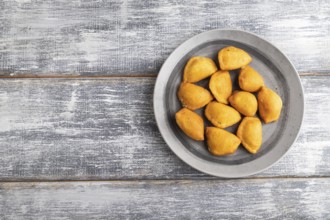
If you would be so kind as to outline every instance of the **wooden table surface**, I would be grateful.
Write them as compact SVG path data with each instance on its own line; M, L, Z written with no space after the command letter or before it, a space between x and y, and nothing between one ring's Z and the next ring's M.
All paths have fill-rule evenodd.
M143 218L154 219L172 218L181 219L265 219L330 219L330 3L324 0L260 1L224 1L206 0L196 1L174 0L152 1L117 0L106 1L64 0L1 0L0 6L0 219L116 219L120 218L137 219ZM270 169L248 178L226 180L201 173L188 166L172 153L163 140L156 126L152 106L153 90L157 74L163 62L176 47L189 38L199 33L217 28L238 29L252 32L272 42L290 58L299 72L305 93L305 117L300 135L288 154Z

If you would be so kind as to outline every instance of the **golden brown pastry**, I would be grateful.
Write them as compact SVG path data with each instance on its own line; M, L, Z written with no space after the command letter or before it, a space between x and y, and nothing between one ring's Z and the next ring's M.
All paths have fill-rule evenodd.
M221 103L228 104L227 98L231 95L232 91L232 83L229 72L227 71L218 71L212 75L209 83L209 87L213 95L217 101Z
M257 153L260 148L262 144L262 126L261 122L258 118L254 117L245 117L240 124L237 131L237 137L241 140L242 144L249 152L253 154Z
M237 149L241 142L240 139L233 134L225 130L219 128L213 127L207 127L206 130L206 135L208 148L210 152L214 155L218 156L230 154L234 153Z
M186 108L182 108L181 110L176 113L175 117L178 125L186 135L195 140L200 141L204 140L204 123L202 118L196 113Z
M251 67L250 66L246 66L240 70L239 78L238 79L240 88L245 91L252 92L257 92L263 85L264 87L264 81L261 75Z
M249 64L252 60L251 56L248 53L241 49L231 46L223 48L219 51L218 56L220 67L221 70L232 70L240 68Z
M256 97L251 93L243 91L235 91L231 97L230 95L229 101L230 103L237 111L246 116L253 116L256 114L258 105Z
M182 106L187 108L191 110L195 110L200 108L208 104L213 98L213 97L209 91L202 87L189 83L181 83L178 93L178 97L182 104Z
M197 82L210 76L217 71L217 67L215 63L212 59L206 57L196 56L197 57L192 57L187 63L184 70L183 82L188 82L192 83Z
M241 120L241 117L238 111L237 111L233 108L224 104L214 101L212 102L211 102L206 106L205 113L206 118L215 126L221 128L225 128L237 123Z
M261 117L265 123L269 123L275 121L277 121L280 115L282 107L282 101L279 95L270 89L263 86L259 92L258 95L258 101L259 113Z

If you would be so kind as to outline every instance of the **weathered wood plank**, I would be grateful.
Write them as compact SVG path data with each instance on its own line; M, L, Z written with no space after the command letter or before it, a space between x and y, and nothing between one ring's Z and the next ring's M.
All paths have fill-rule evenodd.
M154 118L152 105L154 78L109 78L92 80L62 79L0 79L0 180L57 180L68 179L75 180L98 179L172 179L211 178L187 166L172 153L164 142L158 131ZM330 77L303 77L302 82L305 90L306 108L305 120L300 136L290 152L274 167L257 176L330 176L330 144L329 137L330 123L329 119L330 111Z
M161 65L175 47L196 34L216 28L239 29L250 31L259 35L274 43L289 56L299 71L304 72L327 72L330 68L330 55L328 51L330 44L330 2L322 0L314 1L302 1L298 0L288 1L230 1L226 0L220 1L206 0L193 2L184 0L174 1L170 0L160 1L132 1L126 0L104 1L60 0L56 1L48 0L43 1L29 0L2 0L0 4L0 75L9 75L34 74L41 75L63 75L67 74L84 75L138 74L157 73Z
M0 183L0 202L1 217L5 219L34 219L47 216L47 219L181 219L287 219L327 219L330 215L330 182L328 178L320 178L316 179L300 179L246 180L224 181L218 180L196 181L183 181L111 182L95 182L89 183L83 182L33 183Z

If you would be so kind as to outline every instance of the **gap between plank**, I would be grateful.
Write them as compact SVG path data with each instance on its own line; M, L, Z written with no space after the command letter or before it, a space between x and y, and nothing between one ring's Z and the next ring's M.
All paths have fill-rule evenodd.
M61 180L62 179L54 180L33 179L19 180L0 180L0 184L5 183L38 183L69 182L67 183L74 182L174 182L197 181L229 181L238 180L236 181L243 180L251 181L256 180L267 180L272 179L272 180L276 179L280 180L281 179L285 180L286 179L330 179L330 176L299 176L301 177L295 176L277 176L273 177L269 176L270 177L261 177L239 178L221 178L213 177L199 178L175 179L112 179L114 180L108 179L85 179L69 180L65 179Z
M0 75L0 79L26 79L24 78L31 79L57 79L90 79L109 78L153 78L157 77L157 74L140 74L122 75L118 74L108 75L94 75L96 76L90 75L43 75L39 75L28 74L24 75L12 75L14 76L8 75Z
M90 75L41 75L26 74L22 75L0 75L0 79L51 79L86 79L115 78L156 78L158 74L140 74L122 75L118 74L110 75L94 75L96 76ZM301 77L308 76L330 76L330 74L328 73L313 73L308 72L304 73L299 73L300 78Z

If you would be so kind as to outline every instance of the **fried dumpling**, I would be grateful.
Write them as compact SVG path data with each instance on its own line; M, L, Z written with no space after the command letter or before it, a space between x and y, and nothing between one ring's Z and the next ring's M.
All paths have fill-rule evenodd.
M252 60L251 56L248 53L241 49L232 46L228 46L220 50L218 54L218 58L221 70L232 70L240 68L249 64Z
M235 124L241 120L241 117L238 111L237 111L233 108L224 104L214 101L212 102L211 102L206 106L205 113L206 118L215 126L221 128L225 128Z
M232 106L239 112L243 115L248 116L253 116L256 114L258 106L256 97L251 93L243 91L235 91L231 97L230 95L229 101L231 105Z
M210 79L209 86L210 89L213 95L217 101L221 103L228 104L227 98L228 99L232 92L232 83L229 72L227 71L218 71L212 75Z
M215 63L212 59L205 57L197 56L190 58L190 59L187 63L184 69L184 71L183 82L187 82L192 83L197 82L210 76L217 71L217 67Z
M189 83L181 83L178 93L178 97L182 104L182 106L187 108L191 110L195 110L200 108L208 104L213 98L213 97L209 91L202 87Z
M200 141L204 140L204 123L202 117L200 116L196 113L186 108L183 108L175 114L176 121L178 125L185 134L191 138L195 140Z
M258 94L258 103L259 113L261 117L265 123L269 123L275 121L279 119L282 107L282 101L280 97L277 93L270 89L265 87L262 87Z
M208 149L212 154L218 156L230 154L234 153L237 149L241 142L240 139L233 134L227 131L220 128L212 127L207 127L206 130L206 137L207 141Z
M246 66L240 70L240 73L238 79L240 88L245 91L250 92L257 92L263 85L264 87L264 81L261 75L255 70L251 67L250 66Z
M262 125L260 120L256 117L245 117L240 124L237 131L237 137L241 140L242 144L249 152L253 154L257 153L260 148L262 144Z

